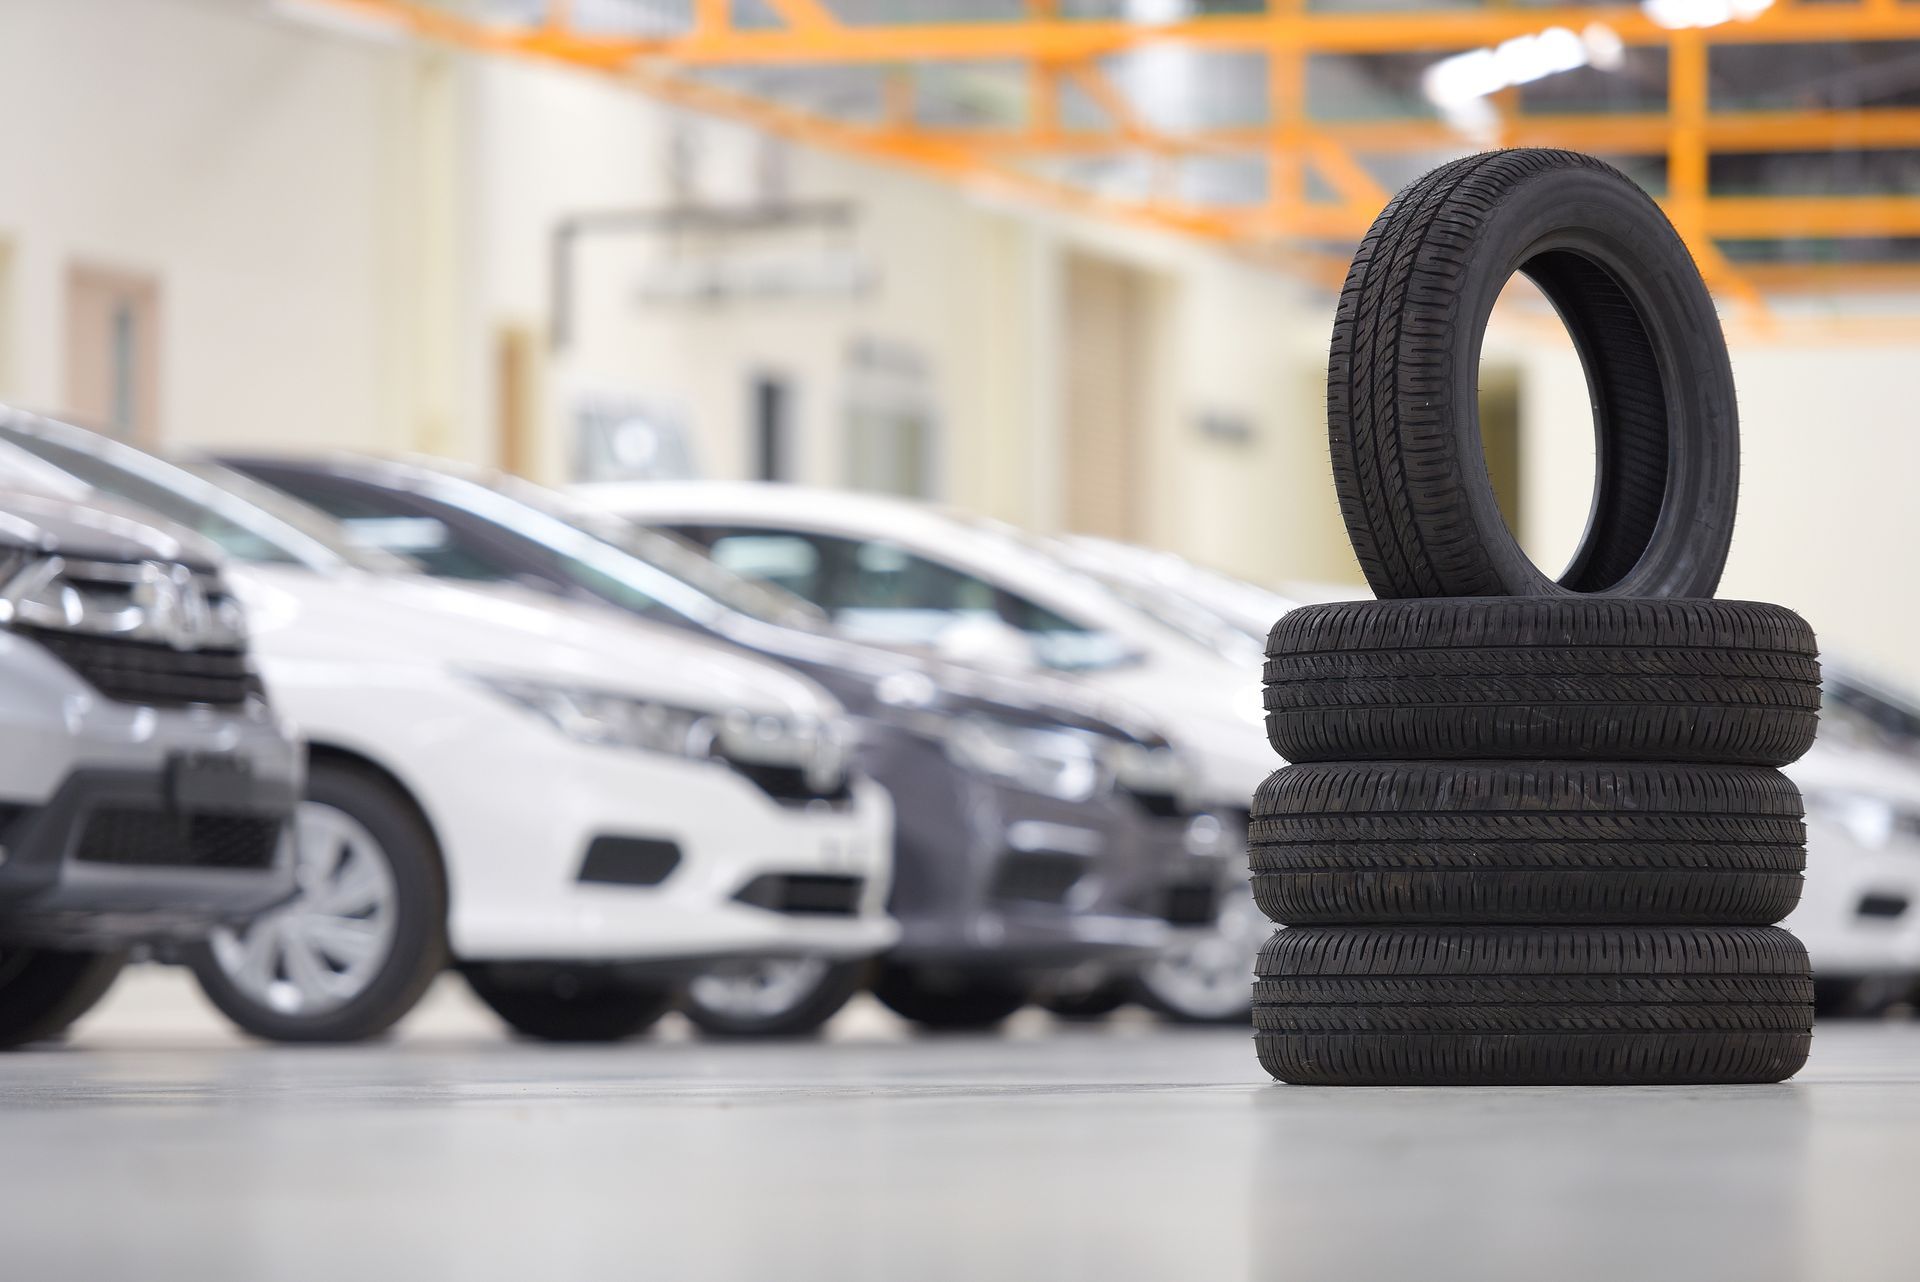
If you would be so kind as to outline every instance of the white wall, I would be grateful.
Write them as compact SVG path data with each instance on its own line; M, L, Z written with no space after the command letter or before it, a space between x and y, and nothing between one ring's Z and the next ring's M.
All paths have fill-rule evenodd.
M393 202L405 166L395 138L410 56L364 42L326 37L268 16L264 7L200 0L7 0L0 10L0 239L10 247L11 270L0 276L1 327L0 401L57 412L65 396L65 278L76 259L156 275L162 293L160 432L168 441L384 444L402 434L405 344L397 333L390 283L402 263Z

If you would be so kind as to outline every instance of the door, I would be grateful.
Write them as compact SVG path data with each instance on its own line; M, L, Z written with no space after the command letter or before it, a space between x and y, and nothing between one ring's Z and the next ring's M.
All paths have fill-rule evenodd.
M67 339L68 369L66 410L80 422L137 445L155 445L159 440L160 290L155 277L78 262L69 267L67 282Z
M1064 518L1068 530L1126 541L1138 541L1144 524L1144 443L1150 394L1152 280L1146 274L1109 260L1075 252L1066 258L1063 404L1065 433Z

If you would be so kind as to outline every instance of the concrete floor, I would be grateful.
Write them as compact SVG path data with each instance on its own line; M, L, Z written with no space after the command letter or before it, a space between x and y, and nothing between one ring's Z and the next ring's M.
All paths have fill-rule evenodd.
M443 986L393 1044L302 1051L247 1045L224 1030L177 973L133 972L63 1047L0 1057L0 1275L10 1279L742 1279L970 1279L1635 1280L1911 1279L1920 1275L1920 1026L1822 1026L1809 1071L1784 1087L1318 1091L1266 1084L1244 1032L1165 1029L1140 1018L1095 1031L1024 1014L1007 1037L914 1039L871 1004L848 1011L824 1045L703 1046L677 1025L648 1041L610 1049L559 1049L508 1042L456 985Z

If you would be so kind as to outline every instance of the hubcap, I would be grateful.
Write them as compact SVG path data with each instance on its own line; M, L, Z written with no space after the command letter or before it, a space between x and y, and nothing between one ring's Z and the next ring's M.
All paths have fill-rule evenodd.
M1225 888L1220 911L1211 928L1171 947L1141 973L1141 982L1169 1008L1196 1018L1223 1019L1246 1009L1251 1002L1252 974L1259 950L1273 928L1253 899L1249 882L1237 879Z
M365 827L342 810L309 800L299 806L294 820L296 896L241 930L222 929L209 940L213 956L227 978L251 1000L281 1015L318 1016L343 1006L364 992L383 968L392 950L398 909L397 892L388 855Z
M825 979L830 963L818 957L741 960L722 964L692 980L687 993L692 1001L702 1008L722 1017L740 1020L764 1020L778 1018L804 1003Z

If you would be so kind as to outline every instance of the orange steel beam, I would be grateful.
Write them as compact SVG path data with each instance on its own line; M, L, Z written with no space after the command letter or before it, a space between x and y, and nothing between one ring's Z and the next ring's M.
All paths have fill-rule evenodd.
M836 20L818 0L778 0L789 25L776 29L741 29L728 23L698 22L682 34L642 37L574 33L569 46L581 59L611 65L645 57L662 57L686 66L1028 59L1083 62L1149 44L1175 43L1210 49L1266 49L1284 45L1312 53L1366 53L1457 50L1492 44L1559 25L1578 30L1594 22L1610 27L1626 45L1666 45L1677 32L1654 23L1638 6L1608 5L1322 13L1281 5L1266 14L1208 16L1164 24L1049 18L973 23L854 24ZM1699 30L1714 44L1803 43L1920 39L1920 5L1855 3L1776 6L1751 19ZM401 21L422 31L456 22L491 28L501 46L528 45L534 28L483 25L421 0L306 0L310 3Z
M1713 45L1756 42L1920 39L1920 4L1853 3L1779 4L1756 19L1686 32L1657 27L1635 6L1496 8L1419 13L1315 13L1298 0L1271 0L1268 13L1201 18L1164 25L1059 18L1054 0L1030 0L1027 21L876 26L844 22L821 0L769 0L782 28L746 30L734 25L728 0L695 0L693 24L683 34L639 39L582 33L569 27L562 2L537 26L498 26L417 0L302 0L478 52L533 58L597 73L671 102L746 123L790 139L908 168L968 186L1003 191L1054 207L1234 245L1324 279L1338 279L1337 255L1284 241L1348 241L1362 234L1387 195L1355 154L1463 150L1461 135L1437 120L1317 122L1306 111L1305 68L1309 53L1459 50L1563 26L1605 23L1630 45L1666 45L1670 51L1670 110L1664 115L1501 116L1500 141L1507 145L1561 145L1614 154L1667 154L1672 192L1667 204L1711 281L1759 312L1757 292L1714 245L1715 238L1920 235L1920 199L1885 196L1733 198L1707 192L1706 161L1713 152L1769 152L1827 148L1920 147L1920 109L1711 114L1706 55ZM1183 134L1151 129L1104 75L1095 59L1146 44L1167 42L1268 53L1269 122ZM1265 207L1194 207L1167 198L1121 200L1022 168L1026 155L1148 152L1167 165L1182 155L1241 151L1262 154L1269 160L1269 197ZM1032 101L1025 127L1014 130L920 128L907 109L914 63L988 58L1027 60ZM858 123L808 111L687 74L694 68L780 63L893 63L882 124ZM1061 128L1057 88L1068 78L1101 107L1113 128L1098 131ZM1311 162L1340 198L1331 204L1307 200L1304 171Z
M1920 148L1920 108L1879 108L1843 111L1751 111L1713 114L1703 124L1703 136L1710 151L1759 153L1808 150ZM1624 113L1620 114L1516 114L1503 121L1503 142L1515 146L1561 146L1613 154L1655 154L1667 151L1673 121L1666 114ZM1098 154L1131 149L1132 144L1115 134L1082 129L1062 130L1057 127L1022 130L919 128L917 135L999 156L1030 154ZM1362 154L1438 151L1461 146L1460 132L1439 120L1406 119L1366 121L1313 121L1312 132ZM1271 146L1273 130L1265 124L1160 135L1161 144L1192 154L1254 153Z

